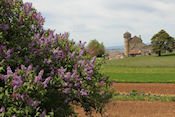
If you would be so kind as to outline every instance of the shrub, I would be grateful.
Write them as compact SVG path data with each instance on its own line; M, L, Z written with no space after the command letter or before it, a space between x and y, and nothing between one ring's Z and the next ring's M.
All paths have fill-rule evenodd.
M85 50L84 43L80 43L77 47L74 41L68 39L69 35L68 33L60 34L55 34L53 30L44 30L43 28L44 18L33 8L31 3L24 3L19 0L2 0L0 3L0 14L2 18L0 21L0 82L0 115L3 116L43 116L47 115L50 116L69 116L75 114L72 105L77 104L84 108L87 113L91 113L94 108L98 112L102 113L102 109L112 96L110 89L111 82L104 75L99 72L101 63L100 61L96 61L96 57L90 57Z
M103 43L100 44L96 39L95 40L91 40L87 47L88 52L93 56L102 57L104 55L105 51Z

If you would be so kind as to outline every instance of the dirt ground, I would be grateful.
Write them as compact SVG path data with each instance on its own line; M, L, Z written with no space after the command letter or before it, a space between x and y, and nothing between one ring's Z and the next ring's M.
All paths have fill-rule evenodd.
M112 102L106 105L106 111L104 115L104 117L175 117L175 111L174 106L175 108L175 103L169 102L154 102L136 101L112 101ZM76 112L81 113L77 116L80 117L87 117L83 111L83 110L77 107L76 110ZM93 117L102 117L98 114L97 114L93 113Z
M162 102L156 101L152 102L142 101L118 101L114 100L107 104L105 108L105 115L104 113L103 117L175 117L175 102ZM134 89L138 91L139 92L149 93L162 94L168 94L175 95L175 84L161 83L114 83L113 86L115 92L130 92ZM75 110L79 113L78 117L87 117L83 111L84 110L79 107L76 107ZM97 115L94 111L93 116L94 117L101 117L98 113Z
M114 83L113 86L115 92L130 92L134 89L138 91L139 92L149 93L152 92L150 93L161 94L170 94L174 95L173 94L175 95L175 84L165 83Z

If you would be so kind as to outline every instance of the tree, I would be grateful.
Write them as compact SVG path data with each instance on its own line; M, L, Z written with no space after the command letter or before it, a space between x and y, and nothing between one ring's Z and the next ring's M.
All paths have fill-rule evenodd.
M112 96L112 91L110 91L111 81L99 71L101 63L100 61L96 62L96 57L92 57L88 55L85 49L84 43L81 43L77 46L73 40L69 40L69 33L57 34L52 30L48 29L44 30L43 26L44 22L44 19L38 11L34 8L33 8L31 3L25 3L21 0L1 0L0 3L0 116L4 117L9 116L24 116L31 117L60 116L58 117L72 116L76 114L73 109L73 104L80 105L88 114L94 109L98 112L102 113L103 108Z
M175 42L174 38L169 35L166 31L162 30L161 31L154 35L151 40L152 47L152 51L158 54L158 56L161 56L162 51L167 51L172 52L174 47Z
M100 44L96 39L92 40L91 40L87 47L88 52L93 56L102 57L104 55L105 51L103 43Z

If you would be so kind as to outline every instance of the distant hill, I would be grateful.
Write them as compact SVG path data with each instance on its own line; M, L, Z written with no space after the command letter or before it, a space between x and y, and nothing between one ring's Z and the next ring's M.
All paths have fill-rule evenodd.
M124 50L124 45L119 45L121 46L106 46L105 49L108 50ZM152 43L145 43L146 45L150 45Z
M124 46L122 45L120 46L108 46L104 48L107 50L123 50L124 48Z

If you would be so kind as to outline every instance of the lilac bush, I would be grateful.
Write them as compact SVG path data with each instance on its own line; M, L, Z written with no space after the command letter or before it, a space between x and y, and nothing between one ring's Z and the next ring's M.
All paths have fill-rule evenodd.
M31 3L24 3L20 0L2 0L0 3L0 10L2 19L0 21L0 93L0 115L5 116L38 116L42 117L46 116L58 116L62 117L69 116L76 114L73 109L72 105L76 104L84 108L88 115L93 109L101 113L106 103L108 102L112 95L110 87L111 83L108 78L99 72L102 62L94 57L89 56L85 48L85 44L80 41L77 45L73 40L69 40L69 33L60 34L56 34L53 30L49 29L47 30L43 28L44 19L39 12L38 12L33 8Z

